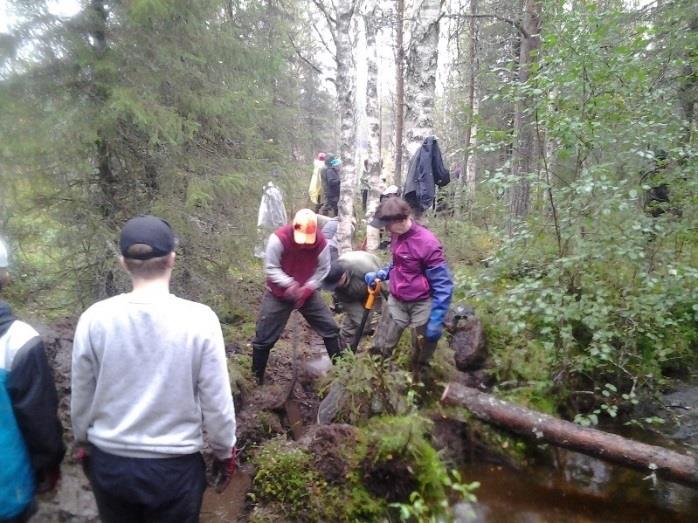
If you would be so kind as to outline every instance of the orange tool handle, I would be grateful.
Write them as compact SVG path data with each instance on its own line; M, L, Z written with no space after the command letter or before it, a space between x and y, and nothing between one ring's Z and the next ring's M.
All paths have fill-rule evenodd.
M375 279L375 288L368 287L368 296L364 307L366 310L370 310L373 308L376 297L380 291L381 285L381 280Z

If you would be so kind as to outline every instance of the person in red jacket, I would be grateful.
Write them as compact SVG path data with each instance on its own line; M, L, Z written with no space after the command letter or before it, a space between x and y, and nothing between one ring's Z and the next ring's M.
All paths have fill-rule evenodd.
M318 227L316 214L309 209L301 209L296 214L292 223L280 227L268 239L265 257L266 291L263 296L256 326L256 333L253 341L252 368L258 384L262 385L270 352L283 330L292 311L297 308L311 326L323 339L328 354L333 361L340 353L339 329L326 303L317 291L330 268L330 252L329 245Z

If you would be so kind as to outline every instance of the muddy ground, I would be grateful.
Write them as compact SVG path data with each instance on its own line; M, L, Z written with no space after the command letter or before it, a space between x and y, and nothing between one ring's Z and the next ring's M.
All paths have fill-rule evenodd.
M244 449L268 439L275 434L286 433L299 438L305 428L315 423L319 398L316 391L318 378L331 366L320 337L313 333L298 314L294 313L284 334L271 353L265 386L259 388L246 381L239 383L241 390L235 397L237 420L238 445ZM57 492L39 498L39 509L32 521L49 523L58 522L89 523L100 521L89 483L79 467L71 458L73 439L70 420L70 372L74 321L66 320L51 326L35 324L45 340L49 360L53 367L59 398L59 415L65 429L64 438L69 451L61 467L61 479ZM243 463L226 493L219 495L209 489L206 493L202 510L202 522L209 522L245 520L245 500L251 484L251 466L244 463L244 456ZM225 348L230 359L251 355L250 344L232 343ZM286 401L291 396L299 419L288 420Z
M286 434L296 439L317 432L316 417L320 398L318 392L320 377L331 367L321 339L310 330L298 314L294 312L284 334L271 353L265 386L257 387L245 380L237 380L236 405L238 443L245 455L256 445L278 434ZM48 327L35 324L44 337L49 358L54 368L59 398L59 413L65 429L65 438L69 451L62 466L62 478L57 492L39 499L39 511L32 521L43 522L99 522L96 508L89 484L79 467L71 460L72 435L69 415L70 375L73 323L67 320ZM675 443L678 450L694 450L698 448L698 376L694 376L690 383L685 383L663 397L665 425L656 444L668 446L669 441ZM206 493L200 519L205 523L247 521L251 507L247 499L254 470L243 458L243 464L225 493L219 496L209 489ZM549 492L541 498L540 507L525 509L539 511L532 521L576 521L577 508L571 507L570 519L549 518L546 512L560 504L555 496L570 497L565 492L571 488L584 493L592 487L605 491L616 488L626 492L648 482L635 478L617 485L607 477L611 473L605 472L601 481L592 473L593 481L571 475L552 499ZM502 479L485 466L483 454L476 451L474 467L462 471L484 482L478 496L483 502L477 506L481 518L467 521L507 521L505 514L510 510L497 504L516 504L508 497L499 500L501 488L487 488L487 480L501 486ZM658 497L648 506L661 508L659 519L650 518L646 521L661 521L664 513L673 517L664 521L693 521L696 498L691 491L683 491L670 484L661 489L643 493L642 498ZM432 438L444 455L451 454L461 459L479 449L467 445L473 441L462 423L447 420L436 425ZM244 360L251 355L250 343L230 343L226 349L230 360ZM607 466L576 454L574 459L580 459L584 469L612 470ZM326 442L346 435L342 426L333 426L337 430L325 437ZM551 469L547 467L536 472L543 478L539 483L548 484ZM515 477L523 471L505 466L507 478ZM555 473L560 474L576 470L573 462ZM522 496L530 501L529 485L521 485ZM606 516L585 518L580 521L605 521ZM327 458L327 473L331 475L333 463ZM623 503L638 501L622 498ZM504 519L497 519L500 508ZM516 492L516 488L509 486L508 491ZM617 521L634 521L622 518Z

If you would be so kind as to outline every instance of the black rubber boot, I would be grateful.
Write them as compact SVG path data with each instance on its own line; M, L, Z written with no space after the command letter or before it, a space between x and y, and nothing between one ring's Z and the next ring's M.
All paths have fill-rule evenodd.
M430 363L437 346L438 342L429 342L425 337L426 326L420 326L415 329L413 333L413 346L411 364L414 381L422 383L427 386L432 380Z
M339 337L331 337L327 338L323 338L327 353L333 363L335 363L338 357L340 357L343 351L340 347Z
M264 385L264 376L270 352L270 349L253 348L252 361L252 371L256 379L258 385Z

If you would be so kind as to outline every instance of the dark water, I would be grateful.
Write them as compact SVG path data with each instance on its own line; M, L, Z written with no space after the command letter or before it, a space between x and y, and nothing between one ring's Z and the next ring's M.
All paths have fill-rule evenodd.
M505 467L483 464L471 464L463 470L463 479L480 481L481 487L475 492L478 500L474 522L499 523L525 523L544 522L569 523L606 522L631 523L645 522L649 523L698 522L698 492L682 486L660 481L654 486L652 480L643 480L643 475L634 471L623 470L569 451L564 458L567 462L561 472L547 467L529 467L524 471L515 471Z

